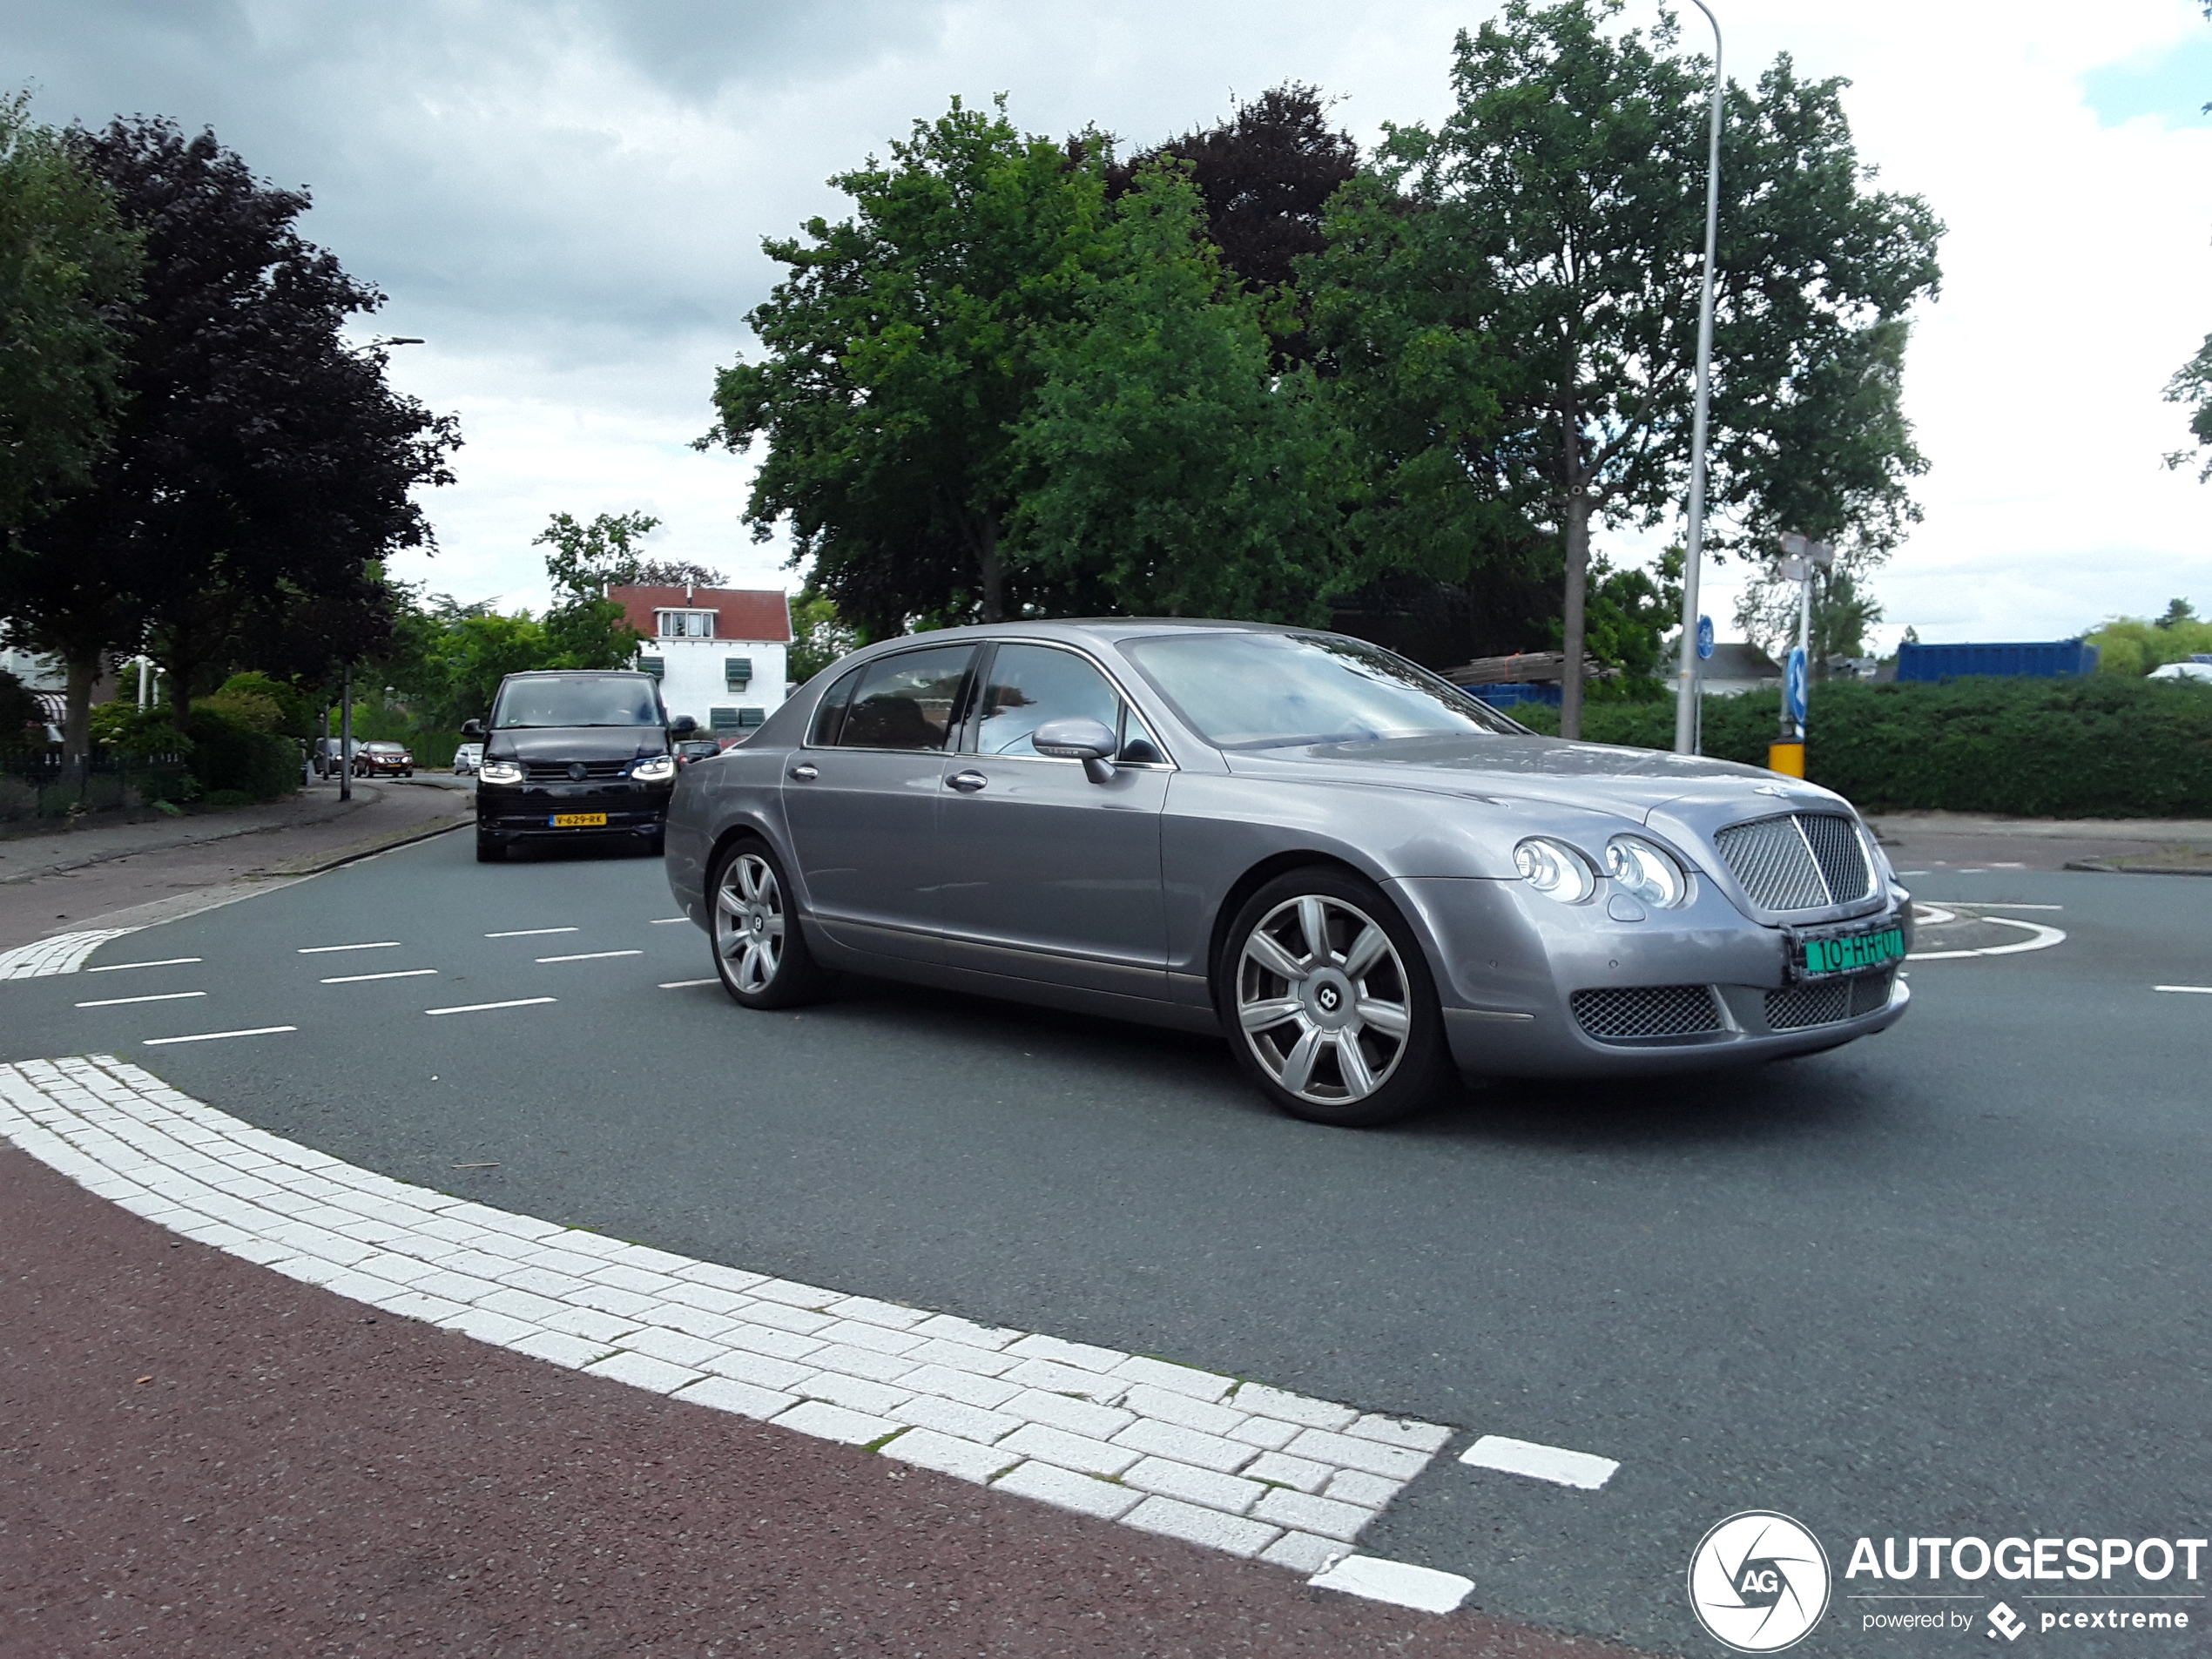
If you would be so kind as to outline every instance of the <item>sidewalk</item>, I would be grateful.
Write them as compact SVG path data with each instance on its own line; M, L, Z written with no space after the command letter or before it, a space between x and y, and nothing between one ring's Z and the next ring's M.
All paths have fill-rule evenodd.
M468 822L474 795L466 780L428 774L420 779L354 783L350 804L339 801L335 782L313 785L289 800L200 818L111 826L0 842L0 952L56 934L102 927L142 926L228 902L353 857Z
M2054 871L2074 867L2149 866L2179 868L2201 864L2212 871L2212 821L2185 819L2042 819L1934 812L1869 814L1869 819L1892 862L1901 870L2006 869Z

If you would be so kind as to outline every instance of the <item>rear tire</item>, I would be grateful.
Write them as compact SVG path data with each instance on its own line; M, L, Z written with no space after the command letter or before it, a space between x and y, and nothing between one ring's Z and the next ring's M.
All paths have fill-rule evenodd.
M1216 1001L1224 1028L1246 1075L1278 1109L1309 1121L1339 1127L1369 1127L1400 1119L1435 1102L1451 1073L1449 1053L1432 975L1418 940L1390 899L1371 882L1339 868L1318 865L1286 873L1256 891L1233 921L1214 975Z
M748 840L737 842L717 860L708 887L711 934L718 974L732 999L749 1009L774 1009L799 1005L819 998L836 975L817 964L807 947L783 867L774 853L763 840Z

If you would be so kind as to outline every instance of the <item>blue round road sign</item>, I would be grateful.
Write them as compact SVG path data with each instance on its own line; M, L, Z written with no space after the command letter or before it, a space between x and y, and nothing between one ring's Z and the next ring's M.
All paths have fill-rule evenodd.
M1696 640L1696 654L1701 660L1710 660L1715 653L1715 633L1710 617L1701 616L1697 623Z

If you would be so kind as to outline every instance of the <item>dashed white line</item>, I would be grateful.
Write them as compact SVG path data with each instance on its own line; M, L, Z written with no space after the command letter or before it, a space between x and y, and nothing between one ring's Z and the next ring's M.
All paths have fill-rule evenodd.
M430 968L413 970L398 970L383 973L322 978L320 982L325 984L351 983L433 975L440 971Z
M550 956L535 959L539 964L577 961L640 955L644 954L641 949L623 949Z
M2212 986L2165 985L2154 986L2155 991L2169 993L2212 995Z
M1385 1559L1351 1554L1307 1581L1312 1586L1440 1615L1455 1610L1475 1587L1472 1581L1459 1575Z
M201 962L203 958L191 957L100 965L83 970L91 973L101 973L130 969L192 964Z
M667 989L692 988L719 983L717 978L710 977L675 981L661 982L657 988Z
M139 996L115 998L81 1001L74 1005L79 1008L107 1007L172 1000L180 1000L201 997L208 994L204 991L194 991L147 995Z
M297 954L326 954L375 948L397 948L401 941L386 941L298 948Z
M550 927L488 933L482 936L488 939L537 936L575 933L580 930L577 927Z
M425 1014L433 1016L509 1008L554 1002L558 1000L551 995L469 1005L462 1005L423 1010Z
M673 925L688 921L690 918L683 916L654 919L650 925Z
M1496 1435L1483 1435L1460 1455L1462 1464L1488 1468L1587 1490L1596 1490L1604 1487L1621 1465L1615 1460L1588 1453Z
M280 1025L262 1028L256 1028L144 1040L145 1046L160 1046L293 1032L300 1028L293 1025Z

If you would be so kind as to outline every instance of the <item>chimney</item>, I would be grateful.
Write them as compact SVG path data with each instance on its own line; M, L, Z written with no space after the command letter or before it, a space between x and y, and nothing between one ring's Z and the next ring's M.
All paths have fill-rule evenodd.
M694 583L688 578L685 586L685 600L687 606L693 603L694 594Z

